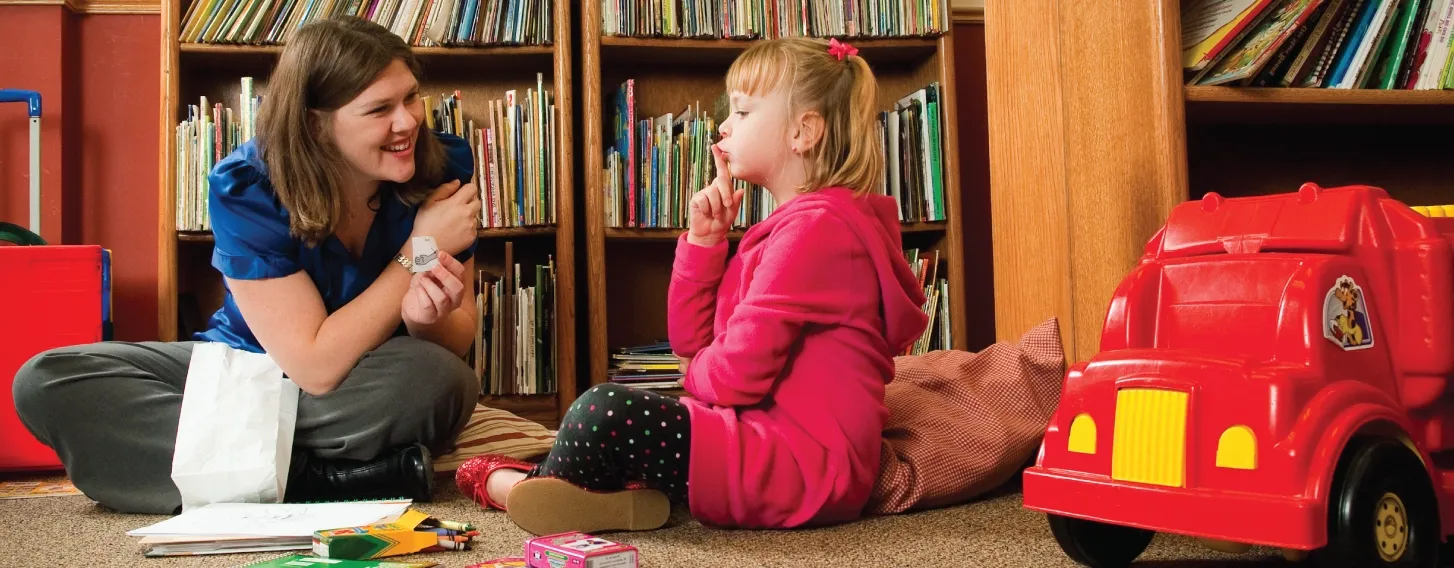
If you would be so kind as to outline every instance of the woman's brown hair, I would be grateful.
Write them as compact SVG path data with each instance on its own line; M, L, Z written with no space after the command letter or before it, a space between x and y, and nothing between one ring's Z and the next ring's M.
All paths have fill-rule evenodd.
M727 74L726 85L729 90L756 96L768 93L781 86L789 89L789 104L793 115L803 112L815 112L824 119L823 135L818 144L805 151L808 160L806 184L798 191L805 192L836 186L852 188L859 195L880 189L883 177L884 157L879 144L873 142L878 139L874 107L877 99L877 81L866 61L857 55L848 55L842 60L829 52L829 43L822 39L794 37L759 42L748 49L734 61Z
M421 77L421 63L403 40L380 25L355 17L337 17L314 22L300 28L290 37L271 76L258 118L257 144L277 196L290 213L290 231L312 247L336 230L344 209L343 186L348 165L326 128L328 117L367 88L395 60L401 60L417 78ZM445 175L445 153L439 141L422 127L415 145L415 175L405 184L382 182L378 199L388 198L391 193L409 206L422 202Z

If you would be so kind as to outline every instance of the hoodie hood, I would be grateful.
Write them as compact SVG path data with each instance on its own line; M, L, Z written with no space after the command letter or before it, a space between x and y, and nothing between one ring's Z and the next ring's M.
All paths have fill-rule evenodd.
M811 209L821 209L832 213L849 224L860 239L876 268L881 292L885 339L896 354L902 352L921 336L929 321L923 310L926 299L923 289L904 256L897 201L890 197L873 194L855 197L851 188L833 187L798 196L779 208L773 215Z

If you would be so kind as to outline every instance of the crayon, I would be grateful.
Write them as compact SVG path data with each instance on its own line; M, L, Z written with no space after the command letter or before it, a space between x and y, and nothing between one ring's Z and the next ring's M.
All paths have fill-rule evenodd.
M478 530L462 531L457 530L433 527L425 527L421 526L416 528L417 531L428 532L432 532L438 535L445 536L467 536L472 537L481 535Z
M469 522L457 522L431 518L430 521L432 521L435 526L442 528L459 531L471 531L475 529Z
M461 550L469 550L469 542L454 542L445 540L441 540L435 545L427 548L421 551L438 551Z

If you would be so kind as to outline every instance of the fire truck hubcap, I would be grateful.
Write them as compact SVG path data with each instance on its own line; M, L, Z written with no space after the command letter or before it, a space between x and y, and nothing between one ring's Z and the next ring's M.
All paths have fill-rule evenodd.
M1400 498L1395 493L1385 492L1376 505L1374 526L1375 538L1381 558L1387 562L1396 562L1402 557L1408 542L1408 519L1407 512Z

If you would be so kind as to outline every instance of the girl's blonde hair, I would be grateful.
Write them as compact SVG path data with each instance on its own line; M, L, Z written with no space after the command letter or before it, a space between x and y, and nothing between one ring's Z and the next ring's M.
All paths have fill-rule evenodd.
M794 116L802 112L816 112L824 119L824 131L819 143L805 151L808 162L806 183L798 191L807 192L838 186L852 188L858 196L879 189L883 180L884 158L879 145L871 142L877 139L875 112L877 85L874 75L864 58L850 54L842 60L829 52L829 43L823 39L795 37L762 41L750 47L734 61L727 74L726 85L729 90L757 96L772 92L779 87L788 88L789 106Z
M312 247L334 232L343 216L345 174L349 166L329 133L328 122L313 112L332 113L358 96L395 60L401 60L418 79L422 75L419 60L402 39L376 23L354 17L337 17L313 22L299 29L288 41L269 79L266 98L260 108L257 127L257 143L276 195L289 212L291 232ZM410 206L422 202L445 176L445 153L439 141L421 124L415 145L415 175L405 184L381 183L379 199L392 195Z

